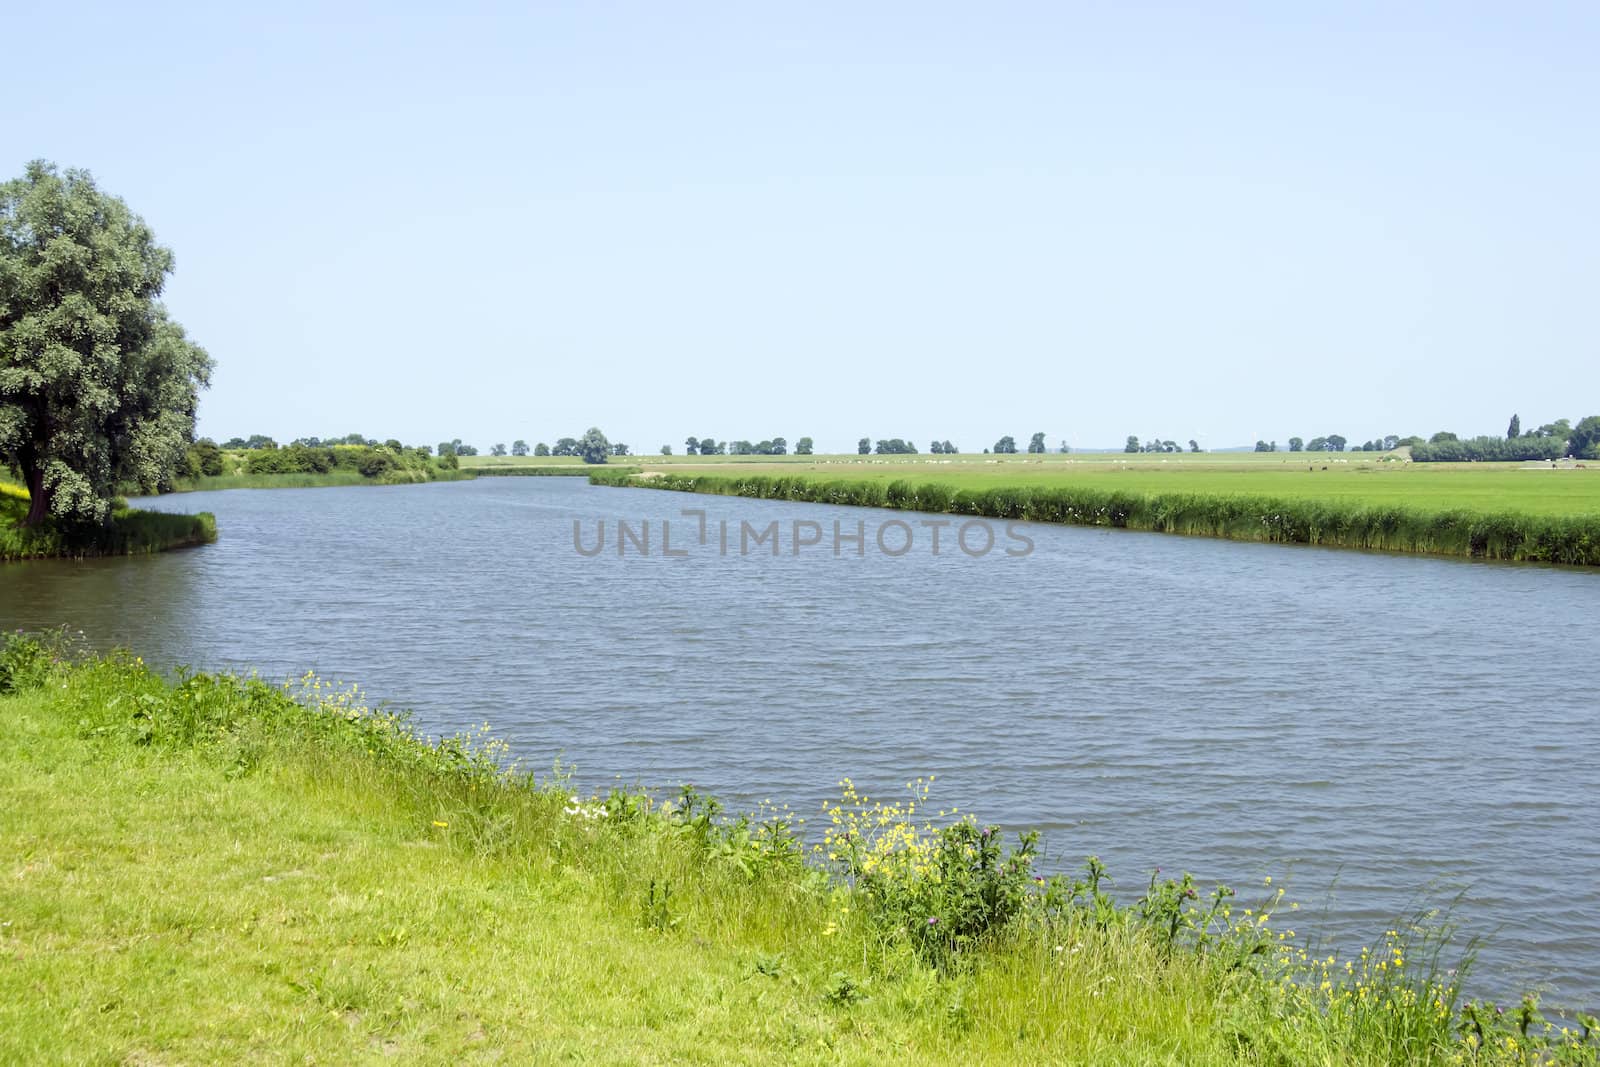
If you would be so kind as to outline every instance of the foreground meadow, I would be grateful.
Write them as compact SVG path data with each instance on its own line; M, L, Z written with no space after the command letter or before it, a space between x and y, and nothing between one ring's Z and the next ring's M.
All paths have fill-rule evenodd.
M1596 1063L1594 1019L1548 1025L1531 998L1504 1010L1464 1000L1437 922L1403 923L1351 958L1305 953L1280 892L1264 885L1244 894L1155 877L1136 901L1114 901L1094 860L1080 878L1036 878L1031 837L1003 844L995 829L928 811L926 782L889 805L856 796L847 782L814 847L796 819L776 811L730 820L693 792L666 801L632 790L591 798L572 794L558 772L539 780L505 767L500 750L462 737L426 744L400 718L308 678L292 689L218 675L166 681L130 657L69 662L40 642L16 635L0 642L0 841L7 859L0 894L0 1061L139 1062L588 1059L603 1062Z

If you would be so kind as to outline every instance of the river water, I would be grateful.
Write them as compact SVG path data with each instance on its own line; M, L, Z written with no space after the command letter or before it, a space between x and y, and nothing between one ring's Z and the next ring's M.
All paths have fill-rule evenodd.
M1477 984L1497 996L1539 985L1551 1004L1600 1005L1600 629L1600 573L1046 526L943 527L937 555L926 515L596 487L576 478L497 478L435 485L198 493L142 502L142 506L217 514L218 544L149 558L0 565L0 626L81 628L94 646L126 645L156 664L251 669L278 680L313 670L412 710L430 734L490 723L528 765L575 764L581 787L691 782L741 810L767 798L812 815L846 775L872 796L899 799L909 778L937 774L934 800L1005 826L1043 830L1051 868L1072 869L1093 853L1109 864L1120 896L1134 898L1155 866L1231 883L1252 897L1269 874L1303 905L1288 927L1347 947L1375 939L1418 904L1456 903L1455 919L1486 938ZM616 536L619 518L637 535L650 524L649 554ZM777 543L741 544L776 520ZM663 519L675 554L662 555Z

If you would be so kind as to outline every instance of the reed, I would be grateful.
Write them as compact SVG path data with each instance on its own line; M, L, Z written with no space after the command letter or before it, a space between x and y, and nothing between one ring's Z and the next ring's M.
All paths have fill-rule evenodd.
M1120 528L1249 541L1288 543L1580 566L1600 566L1600 516L1552 516L1417 506L1376 505L1351 500L1185 493L1144 493L1083 487L998 485L981 488L899 480L888 483L794 476L658 474L640 478L618 471L592 473L593 483L767 499L888 508L1060 524Z
M22 488L0 483L0 561L58 557L73 558L145 554L214 542L217 538L216 518L210 513L176 514L115 507L105 525L62 525L51 521L32 529L21 525L27 511L28 495Z

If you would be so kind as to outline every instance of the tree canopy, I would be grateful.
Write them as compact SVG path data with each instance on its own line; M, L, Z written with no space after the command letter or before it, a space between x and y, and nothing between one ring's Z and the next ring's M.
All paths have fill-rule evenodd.
M31 494L28 525L53 517L76 522L105 521L118 486L131 483L150 490L168 484L183 462L193 434L198 391L209 383L211 360L168 315L159 298L174 261L170 250L156 243L152 230L119 199L99 190L89 173L35 160L22 177L0 185L0 461L19 470Z
M598 464L605 463L611 452L611 446L605 435L597 428L591 428L576 443L576 453L585 463Z
M1572 431L1567 443L1568 454L1581 459L1600 459L1600 416L1589 416L1582 419Z

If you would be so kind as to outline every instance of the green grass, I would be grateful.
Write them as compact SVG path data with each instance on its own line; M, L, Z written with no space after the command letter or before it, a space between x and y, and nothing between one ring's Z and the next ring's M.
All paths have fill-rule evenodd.
M933 456L641 457L628 460L650 472L823 477L835 480L937 482L955 489L976 490L998 487L1059 487L1152 494L1195 494L1347 502L1367 505L1505 512L1556 517L1600 516L1600 463L1586 469L1513 464L1414 464L1372 453L1277 453L1121 454L1111 453L1029 456Z
M323 473L254 474L242 473L176 480L173 485L173 492L182 492L236 489L303 488L375 484L355 470L337 470Z
M368 478L354 470L340 469L323 473L307 472L272 474L239 473L179 480L174 483L173 492L183 492L240 489L268 489L413 484L428 481L447 481L470 480L474 475L467 471L437 471L427 478L408 476L406 471L394 472L394 477Z
M137 555L215 542L217 538L216 520L210 512L182 515L114 507L107 526L70 531L48 522L34 529L24 528L21 524L28 511L27 491L13 484L0 482L0 561L58 557L76 558L119 555Z
M26 638L0 640L0 856L0 1059L6 1062L427 1061L766 1062L1447 1063L1466 1051L1473 1023L1429 961L1427 936L1384 943L1410 960L1346 980L1341 967L1299 962L1293 937L1246 911L1207 925L1211 938L1164 935L1175 882L1128 909L1093 893L1051 912L1040 889L1013 919L932 962L887 914L863 872L897 870L900 887L945 893L971 872L915 880L929 850L896 836L911 823L905 808L846 804L837 809L883 863L857 865L856 889L837 864L801 859L782 815L760 826L711 818L702 805L672 809L634 791L575 801L559 775L542 782L501 769L498 752L457 739L428 746L398 720L308 682L299 702L262 683L200 676L173 685L130 658L66 666ZM1490 1062L1521 1062L1503 1042L1564 1041L1563 1062L1595 1064L1595 1045L1531 1026L1527 1036L1489 1017Z
M598 469L574 457L461 457L459 477L498 474L583 474L627 468L678 473L827 477L841 480L937 482L958 489L1063 487L1148 494L1193 494L1339 502L1438 510L1456 509L1557 517L1600 516L1600 468L1552 470L1536 464L1414 464L1372 453L1277 453L1142 454L1095 453L1000 456L968 455L950 456L621 456ZM351 470L325 474L233 475L180 482L179 489L272 488L372 484Z
M1477 464L1419 465L1371 460L1284 463L1272 454L1228 459L1194 454L1168 457L1165 467L1157 457L928 457L921 459L842 457L742 465L648 463L642 478L597 468L591 477L597 482L742 496L883 507L998 518L1104 526L1227 538L1580 565L1600 565L1600 471Z
M946 466L878 464L861 465L848 476L888 482L908 478L940 482L956 488L978 489L996 486L1069 487L1160 494L1183 493L1230 496L1268 496L1282 499L1339 501L1370 505L1501 511L1562 517L1600 514L1600 471L1479 464L1456 465L1383 463L1378 461L1246 463L1226 464L1178 462L1162 467L1149 463L1029 463L1012 459L987 463L950 464Z

